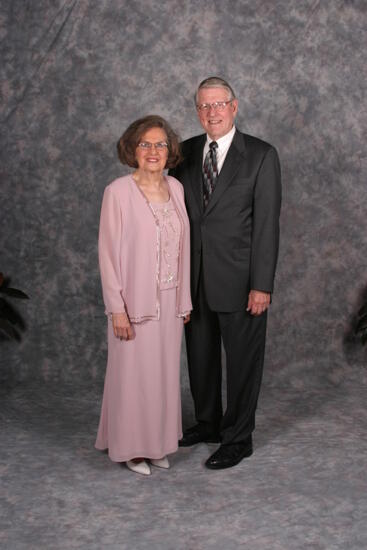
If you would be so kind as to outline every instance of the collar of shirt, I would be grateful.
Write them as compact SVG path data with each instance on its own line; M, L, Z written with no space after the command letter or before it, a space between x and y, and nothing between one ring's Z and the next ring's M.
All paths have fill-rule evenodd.
M216 151L217 159L218 173L220 173L222 167L235 133L237 128L234 125L231 130L227 134L216 140L218 147ZM207 134L207 139L204 147L203 154L203 165L204 163L205 157L209 149L209 144L213 141Z

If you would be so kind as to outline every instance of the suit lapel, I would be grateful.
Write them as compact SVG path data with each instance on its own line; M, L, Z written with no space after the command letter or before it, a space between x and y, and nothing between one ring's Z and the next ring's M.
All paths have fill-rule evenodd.
M202 159L203 151L206 139L206 134L200 136L198 142L193 149L193 153L191 157L192 161L190 165L190 183L192 190L192 192L197 202L199 210L202 215L203 211L203 202L202 179Z
M217 203L222 195L226 190L239 170L240 164L245 160L245 144L242 136L237 129L227 154L216 184L215 188L204 213L204 217L206 217Z

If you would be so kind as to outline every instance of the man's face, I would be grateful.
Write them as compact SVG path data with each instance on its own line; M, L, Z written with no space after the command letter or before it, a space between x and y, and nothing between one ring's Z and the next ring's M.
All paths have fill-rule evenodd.
M202 110L197 110L199 120L203 128L212 140L216 140L227 134L232 128L238 108L238 101L234 99L225 106L223 110L217 109L212 107ZM204 88L198 91L198 105L207 104L223 101L228 101L230 96L229 92L224 88Z

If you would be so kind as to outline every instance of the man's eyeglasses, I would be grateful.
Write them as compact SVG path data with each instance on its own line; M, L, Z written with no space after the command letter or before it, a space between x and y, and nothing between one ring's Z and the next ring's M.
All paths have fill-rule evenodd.
M211 103L206 103L198 104L197 106L197 110L201 112L206 112L210 110L211 108L214 110L222 111L226 108L227 104L232 103L233 99L232 100L224 101L219 101Z
M165 142L158 142L153 144L153 143L145 141L138 143L138 145L139 147L144 150L150 150L153 146L156 150L161 151L162 151L168 148L168 144Z

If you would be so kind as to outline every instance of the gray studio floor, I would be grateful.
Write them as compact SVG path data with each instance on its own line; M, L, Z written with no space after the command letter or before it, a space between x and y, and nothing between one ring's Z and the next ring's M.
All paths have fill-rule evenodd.
M163 549L227 549L248 548L253 550L318 549L367 549L367 489L366 476L367 436L366 389L355 382L307 392L289 388L278 389L263 387L259 407L254 456L232 469L216 472L206 470L203 464L212 448L202 444L190 449L181 449L171 458L172 467L170 471L156 470L148 478L134 474L121 465L110 462L106 454L96 451L93 446L99 412L100 388L79 391L38 385L22 385L1 389L1 494L0 547L8 550L35 549ZM185 419L190 422L191 406L189 396L184 393Z

